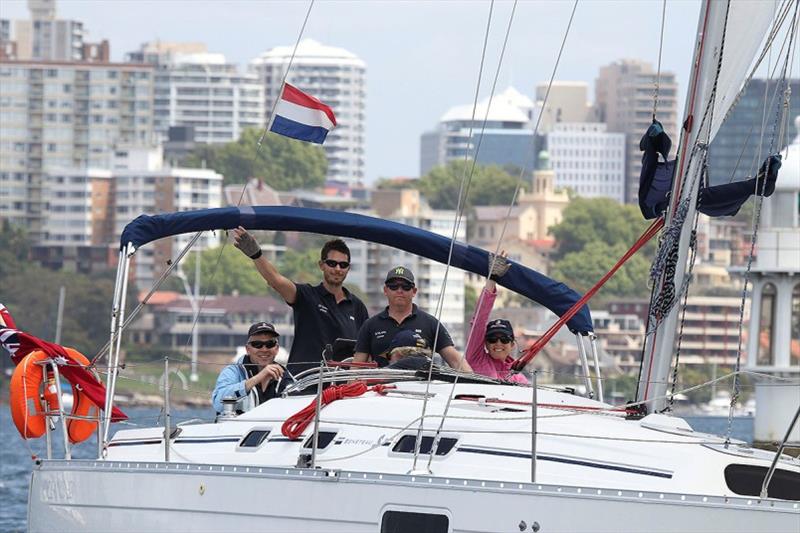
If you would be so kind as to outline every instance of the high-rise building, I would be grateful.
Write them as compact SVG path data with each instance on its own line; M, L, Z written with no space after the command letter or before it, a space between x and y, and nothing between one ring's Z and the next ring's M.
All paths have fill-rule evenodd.
M103 63L76 63L0 60L0 83L3 87L0 102L0 216L27 228L34 242L48 239L41 220L47 209L43 176L54 171L96 168L110 168L116 151L129 146L146 145L152 141L153 68L146 65Z
M774 154L783 149L798 133L792 119L800 114L800 100L796 97L800 92L800 79L794 78L779 86L776 81L757 79L751 80L723 122L709 149L709 175L711 184L715 185L744 179L748 176L753 177L771 149ZM787 120L784 125L777 123L778 112L784 104L788 103ZM783 137L782 146L778 146L778 135L782 126L787 130ZM790 90L791 98L785 103L785 89ZM762 122L764 126L762 135Z
M382 310L387 304L383 290L386 274L393 267L401 265L411 269L414 274L418 291L414 302L422 309L435 315L442 289L446 265L407 252L368 242L348 240L352 258L352 266L348 278L349 282L359 287L366 297L365 301L371 314ZM372 209L367 214L421 228L437 234L452 237L456 211L431 209L415 189L399 190L378 190L373 192ZM450 268L442 301L440 319L452 336L457 347L462 347L465 338L464 317L464 272L458 269ZM461 223L456 239L464 242L466 234L465 225Z
M530 171L534 166L538 143L534 142L532 123L534 104L531 99L510 87L503 92L479 103L475 108L470 104L453 107L444 114L434 130L423 133L420 140L420 175L427 174L433 167L446 165L452 161L462 161L467 157L472 158L477 149L476 161L480 164L489 165L512 166Z
M550 162L555 173L555 186L559 188L570 188L578 195L586 198L607 197L624 203L625 195L625 135L621 133L610 133L606 131L606 123L557 123L547 135Z
M657 118L662 124L669 135L674 139L673 150L676 146L678 137L677 110L677 84L674 73L661 71L660 76L650 64L640 60L623 59L601 68L595 84L595 112L597 121L606 123L610 132L624 133L626 137L626 166L625 170L626 182L624 197L626 203L635 203L638 199L638 186L641 167L641 153L639 143L641 137L652 122L656 80L659 85Z
M264 89L256 74L250 73L241 74L235 64L228 63L222 54L208 53L205 45L198 43L171 43L158 41L143 44L138 51L127 54L127 61L153 64L155 68L154 129L163 140L167 139L170 126L192 126L194 133L194 143L224 143L237 140L245 128L264 128Z
M324 145L328 163L327 179L341 181L353 185L365 181L366 73L366 66L363 60L347 50L323 45L311 39L303 39L298 46L285 81L317 98L332 108L337 118L337 125L328 135ZM280 94L281 83L285 76L293 53L293 46L279 46L266 51L250 63L252 70L257 73L265 89L264 98L267 120Z
M589 121L588 86L587 82L561 81L553 81L548 94L548 83L543 83L536 86L535 93L537 113L541 113L541 118L538 133L547 133L553 130L554 126L559 123L580 123ZM547 96L547 104L543 103Z
M77 61L83 59L83 52L85 31L81 22L56 18L56 0L28 0L27 3L31 16L29 20L17 20L14 24L14 37L17 47L17 59L28 60Z

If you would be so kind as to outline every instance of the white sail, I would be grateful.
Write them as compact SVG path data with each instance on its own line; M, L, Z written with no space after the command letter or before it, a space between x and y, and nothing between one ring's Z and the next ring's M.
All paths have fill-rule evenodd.
M671 208L667 217L667 226L673 223L678 205L688 198L696 199L703 162L702 154L692 155L698 144L710 142L743 85L769 29L778 4L764 0L705 1L700 13L692 72L687 93L684 122L675 181L673 185ZM666 405L665 396L670 379L670 367L675 351L675 341L681 305L674 305L665 317L661 318L657 328L647 336L637 396L637 401L646 402L647 412L660 412ZM695 200L690 200L682 229L673 280L677 299L684 284L692 225L695 214ZM669 279L661 279L656 286L660 289Z
M729 109L734 105L754 61L773 23L776 7L782 3L765 0L732 0L728 9L723 58L717 85L717 89L709 140L713 140ZM706 79L702 94L705 100L712 93L714 78L712 70ZM710 67L715 68L715 64Z

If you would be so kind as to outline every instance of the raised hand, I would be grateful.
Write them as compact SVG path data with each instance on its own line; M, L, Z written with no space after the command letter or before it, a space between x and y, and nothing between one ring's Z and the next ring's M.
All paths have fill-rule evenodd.
M250 233L241 226L239 226L233 230L234 246L240 250L246 255L252 259L257 259L261 254L261 249L258 243Z

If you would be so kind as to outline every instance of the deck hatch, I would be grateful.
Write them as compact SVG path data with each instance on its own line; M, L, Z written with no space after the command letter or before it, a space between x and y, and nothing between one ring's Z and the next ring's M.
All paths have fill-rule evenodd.
M337 431L320 431L318 435L318 444L317 449L320 450L327 448L334 440L337 434ZM313 445L313 434L308 437L308 439L303 443L303 448L311 449Z
M392 452L405 453L414 453L416 439L416 435L403 435L392 448ZM459 440L455 438L443 437L439 441L438 447L436 451L436 456L443 456L448 454ZM423 436L420 448L420 454L430 454L433 445L434 437L430 436Z
M252 430L246 435L242 439L238 447L246 448L251 447L258 447L265 441L267 437L270 433L270 430L256 429L257 430Z

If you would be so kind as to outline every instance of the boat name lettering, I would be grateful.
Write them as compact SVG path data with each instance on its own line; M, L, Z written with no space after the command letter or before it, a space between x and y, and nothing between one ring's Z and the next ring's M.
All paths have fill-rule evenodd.
M42 500L48 502L70 502L74 501L74 482L62 477L58 477L54 479L48 479L42 488L41 493Z

